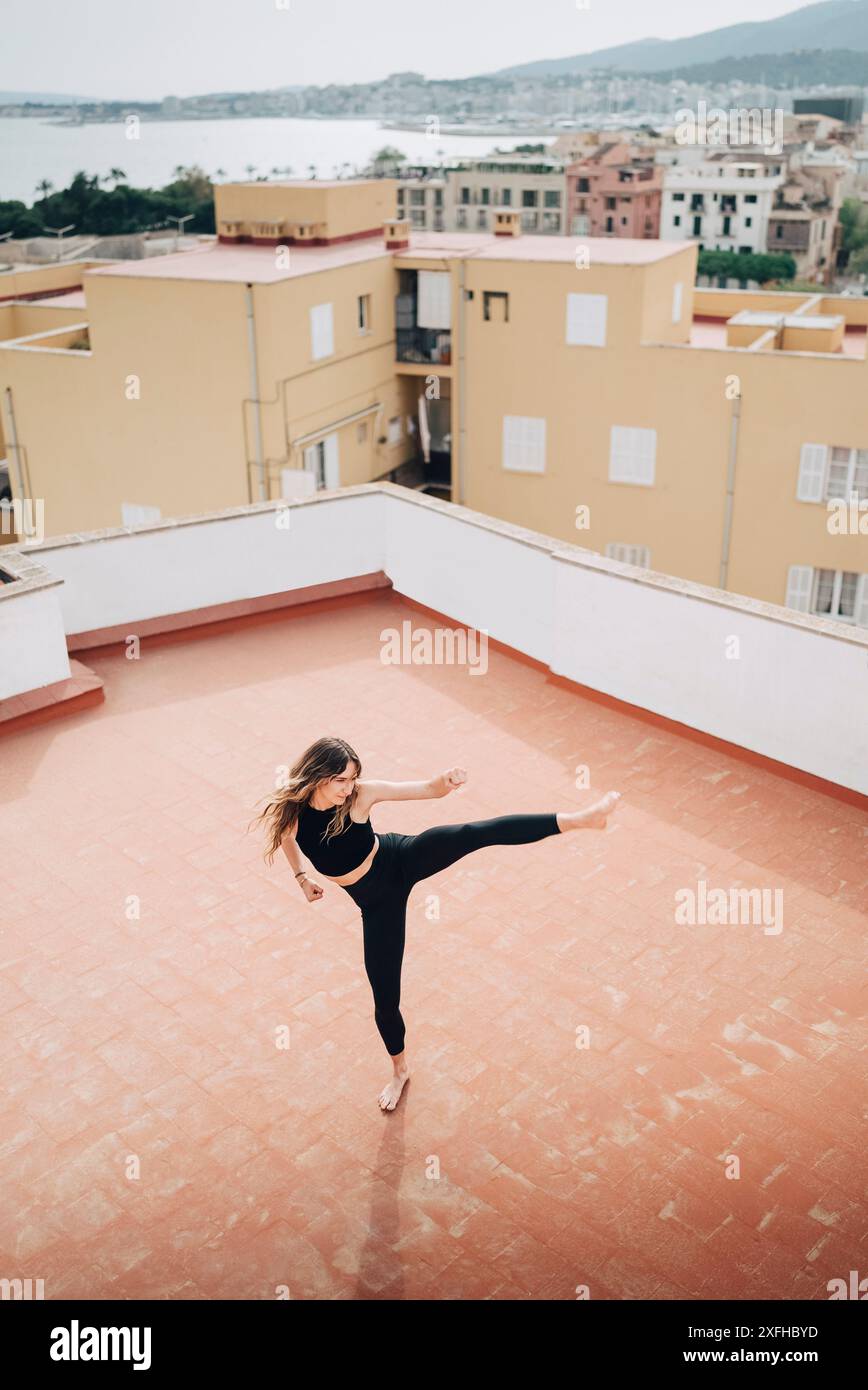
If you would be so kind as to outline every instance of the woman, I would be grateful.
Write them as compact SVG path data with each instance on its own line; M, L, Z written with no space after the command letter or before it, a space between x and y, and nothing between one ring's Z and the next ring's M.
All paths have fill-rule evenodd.
M373 992L377 1027L393 1062L393 1076L378 1097L381 1110L394 1110L409 1075L404 1048L405 1027L399 1007L407 898L413 886L474 851L487 846L528 844L556 834L582 828L603 828L620 795L611 791L586 811L512 815L463 823L436 826L415 835L395 833L374 834L369 817L373 805L385 801L444 797L467 780L464 770L456 767L426 782L361 781L362 763L353 748L341 738L324 737L312 744L290 770L287 784L257 817L268 829L267 863L282 848L309 903L323 897L323 887L304 870L300 850L321 874L345 889L362 911L365 968Z

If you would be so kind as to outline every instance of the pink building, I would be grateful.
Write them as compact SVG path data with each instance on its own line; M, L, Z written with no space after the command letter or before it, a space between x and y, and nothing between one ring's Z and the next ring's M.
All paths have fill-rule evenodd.
M663 171L650 156L640 157L627 143L613 142L602 146L592 154L568 166L566 172L567 186L568 234L596 237L658 238L659 234Z

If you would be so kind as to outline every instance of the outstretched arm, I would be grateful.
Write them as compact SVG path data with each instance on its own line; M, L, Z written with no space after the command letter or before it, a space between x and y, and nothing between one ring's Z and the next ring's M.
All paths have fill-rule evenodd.
M453 768L441 774L425 781L407 782L395 782L375 780L361 780L357 782L359 806L367 809L379 802L386 801L416 799L429 799L443 797L466 781L466 771L461 768Z

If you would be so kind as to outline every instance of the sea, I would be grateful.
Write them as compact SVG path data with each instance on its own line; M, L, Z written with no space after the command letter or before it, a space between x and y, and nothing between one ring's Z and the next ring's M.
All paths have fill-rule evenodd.
M0 201L17 200L29 205L41 195L37 186L46 179L56 190L67 186L77 171L105 178L114 169L123 170L124 181L132 187L158 189L171 181L177 168L197 165L218 182L271 178L343 178L363 169L373 154L385 145L396 147L412 161L436 162L445 157L486 154L497 147L508 151L525 142L540 143L540 137L512 133L508 136L470 135L443 132L433 138L423 131L388 130L375 120L265 118L140 121L135 139L123 122L64 125L53 119L0 117Z

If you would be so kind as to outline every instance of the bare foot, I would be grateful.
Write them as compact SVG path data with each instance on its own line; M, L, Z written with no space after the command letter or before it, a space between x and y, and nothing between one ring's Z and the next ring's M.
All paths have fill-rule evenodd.
M405 1084L409 1077L409 1071L406 1067L395 1073L391 1080L384 1088L380 1094L378 1100L381 1109L385 1111L391 1111L395 1109Z
M612 814L621 798L621 794L615 791L609 791L598 801L584 811L568 813L558 813L558 823L561 830L566 831L574 829L589 828L605 829L608 816Z

